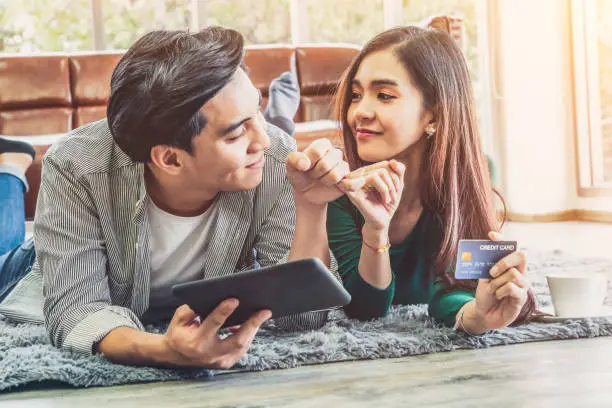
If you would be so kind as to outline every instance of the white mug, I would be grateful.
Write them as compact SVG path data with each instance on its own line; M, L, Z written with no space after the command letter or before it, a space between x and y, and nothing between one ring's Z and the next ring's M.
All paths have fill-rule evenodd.
M576 317L595 316L600 315L605 297L607 293L608 277L605 273L557 273L546 276L556 316L561 317Z

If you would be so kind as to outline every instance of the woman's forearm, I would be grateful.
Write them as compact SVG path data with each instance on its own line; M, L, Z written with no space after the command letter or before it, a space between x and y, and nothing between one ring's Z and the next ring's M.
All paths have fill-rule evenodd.
M360 275L364 281L378 289L384 290L390 285L393 277L391 269L388 247L389 243L388 230L374 230L364 226L362 230L363 241L360 260L358 268Z

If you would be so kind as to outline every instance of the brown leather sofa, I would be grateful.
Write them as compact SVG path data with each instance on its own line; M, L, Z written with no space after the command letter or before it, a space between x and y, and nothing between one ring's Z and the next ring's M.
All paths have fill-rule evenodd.
M63 54L24 56L0 56L0 135L26 136L56 134L63 134L85 124L105 117L110 79L113 69L122 54L115 52ZM331 139L334 144L343 145L335 122L320 122L333 118L333 95L342 74L359 50L358 46L325 44L305 46L276 45L252 46L247 48L245 60L252 82L263 94L265 107L270 81L283 72L293 70L297 73L301 91L301 103L295 117L298 148L302 149L314 140L323 137ZM31 189L26 195L26 217L33 218L40 181L41 159L48 148L48 143L35 143L37 158L26 174ZM463 20L450 16L440 15L431 17L419 24L447 32L461 45Z
M122 54L115 52L106 53L56 54L25 56L0 56L0 135L23 136L64 134L85 124L105 117L111 73ZM322 46L254 46L247 49L245 60L252 82L263 94L265 107L270 81L285 71L296 70L301 90L301 103L295 118L297 144L302 148L316 138L329 137L338 142L338 134L333 125L317 130L308 130L309 126L300 126L315 121L333 119L332 97L341 75L359 50L359 47L326 45ZM31 218L34 214L36 199L40 183L41 159L48 148L49 138L34 142L38 157L27 173L30 189L26 196L26 217Z

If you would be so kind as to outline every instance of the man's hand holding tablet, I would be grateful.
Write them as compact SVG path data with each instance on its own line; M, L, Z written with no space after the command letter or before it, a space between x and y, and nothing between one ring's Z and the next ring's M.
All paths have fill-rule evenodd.
M230 298L220 303L204 320L200 322L197 315L189 306L185 305L178 308L164 336L164 344L172 364L183 366L210 367L210 368L229 369L244 355L261 325L272 316L271 310L262 310L255 313L230 336L223 339L219 337L218 331L237 308L240 302L236 299Z

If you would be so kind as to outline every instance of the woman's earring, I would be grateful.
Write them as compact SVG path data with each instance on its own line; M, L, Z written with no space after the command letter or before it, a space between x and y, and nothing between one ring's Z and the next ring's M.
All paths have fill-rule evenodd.
M430 123L426 126L425 131L425 132L427 139L429 139L435 135L436 131L436 126L434 123Z

